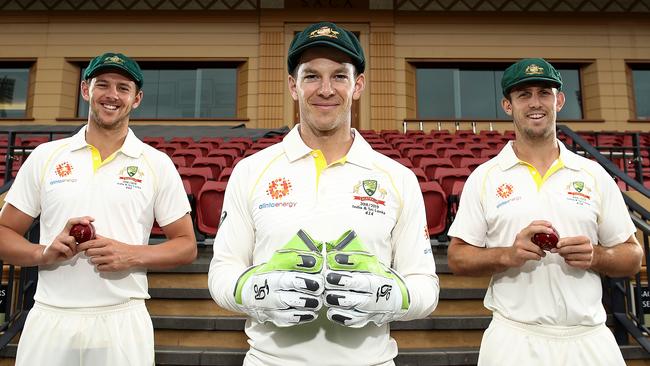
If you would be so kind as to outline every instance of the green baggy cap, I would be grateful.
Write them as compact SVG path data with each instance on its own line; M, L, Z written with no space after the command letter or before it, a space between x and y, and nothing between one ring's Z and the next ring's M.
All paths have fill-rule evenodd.
M523 59L508 67L504 73L501 81L502 91L504 96L508 95L512 88L520 84L536 81L548 82L561 91L562 83L562 79L560 74L552 65L542 58L528 58Z
M343 52L351 58L353 64L356 68L358 73L363 73L365 69L365 59L363 50L358 39L353 33L330 22L320 22L311 25L295 36L289 48L288 55L288 70L290 74L297 66L301 55L306 50L312 47L319 46L331 47Z
M105 53L99 56L98 56L91 60L83 75L83 80L88 80L101 72L110 69L116 70L115 69L123 71L134 81L138 88L142 88L143 82L143 74L137 62L126 56L120 53Z

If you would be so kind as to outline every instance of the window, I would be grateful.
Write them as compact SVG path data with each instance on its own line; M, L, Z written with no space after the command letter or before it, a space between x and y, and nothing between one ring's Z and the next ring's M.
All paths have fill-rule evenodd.
M144 96L141 105L131 113L131 118L151 119L190 118L235 118L237 113L236 105L237 99L237 65L205 64L188 66L188 65L152 63L140 62L143 73L144 81L143 88ZM78 116L84 118L88 117L88 104L79 94Z
M26 118L27 102L30 67L23 67L6 64L0 64L0 118Z
M417 114L419 118L444 119L485 119L508 120L512 119L501 108L502 93L501 88L501 79L504 71L510 64L497 65L493 64L475 64L459 65L430 64L426 65L416 65ZM582 105L581 101L579 67L561 67L557 69L561 73L563 80L563 90L567 99L564 108L558 113L558 119L582 119Z
M633 68L632 73L632 79L636 113L636 118L645 120L650 119L650 65L640 65Z

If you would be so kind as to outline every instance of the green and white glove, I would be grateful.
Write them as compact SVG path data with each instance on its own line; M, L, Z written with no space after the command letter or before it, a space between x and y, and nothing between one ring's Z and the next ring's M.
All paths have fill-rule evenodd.
M348 231L334 243L327 243L327 252L325 278L325 302L328 307L327 316L330 320L342 325L354 328L360 328L371 322L381 325L400 318L405 315L410 305L410 296L404 280L393 270L380 262L376 256L367 251L354 231Z
M319 248L323 245L314 241L301 229L288 243L274 253L268 262L248 269L238 279L234 294L236 303L241 305L243 311L261 323L269 321L280 327L286 327L309 322L315 320L322 305L322 295L324 288L324 282L322 273L323 259Z

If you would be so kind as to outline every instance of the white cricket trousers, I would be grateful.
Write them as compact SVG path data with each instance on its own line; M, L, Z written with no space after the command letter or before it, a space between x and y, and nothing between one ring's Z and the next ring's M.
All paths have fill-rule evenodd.
M531 325L513 321L505 318L497 313L493 313L493 319L483 336L478 361L478 366L556 366L560 365L581 366L626 366L623 357L612 333L604 324L596 326L574 326L568 327Z
M49 306L37 302L29 313L17 348L16 366L36 366L40 365L57 366L154 366L154 339L152 322L143 300L132 300L126 303L112 306L84 308L61 308Z

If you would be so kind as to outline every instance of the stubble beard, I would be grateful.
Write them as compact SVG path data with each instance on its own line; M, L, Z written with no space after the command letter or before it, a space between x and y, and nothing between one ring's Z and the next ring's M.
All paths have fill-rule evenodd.
M95 108L90 108L90 119L95 125L101 129L110 131L119 130L127 123L128 117L130 113L130 109L126 111L123 115L119 116L119 119L112 123L109 123L99 117L100 115L99 111Z

